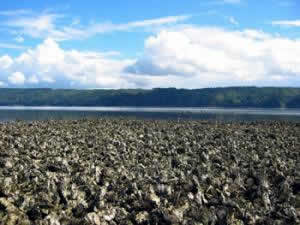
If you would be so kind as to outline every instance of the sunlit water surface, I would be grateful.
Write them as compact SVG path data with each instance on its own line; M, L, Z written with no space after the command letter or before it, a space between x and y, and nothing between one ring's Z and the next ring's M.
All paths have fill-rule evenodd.
M142 119L184 119L207 120L236 121L276 120L283 120L300 122L300 109L273 109L239 108L197 108L175 107L94 107L34 107L12 106L2 106L0 109L0 121L9 121L24 120L28 121L37 120L62 119L70 119L93 118L105 117L109 116L114 117L126 117Z

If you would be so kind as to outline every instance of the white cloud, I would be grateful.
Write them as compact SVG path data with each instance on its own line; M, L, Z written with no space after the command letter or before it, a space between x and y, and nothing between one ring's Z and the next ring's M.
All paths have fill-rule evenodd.
M17 85L22 85L24 84L26 79L24 74L21 72L14 72L13 74L8 77L8 81L12 84Z
M0 11L0 15L3 16L16 16L25 15L32 14L32 11L27 9L20 9L16 10L12 10Z
M211 0L213 1L209 1L208 4L214 5L218 5L233 4L231 5L236 4L240 4L241 2L241 0L213 0L215 1Z
M175 30L166 30L162 31L156 35L149 37L145 42L145 48L144 55L133 66L129 66L126 71L134 74L138 74L155 77L153 80L163 79L163 77L172 77L174 86L181 87L225 86L232 85L264 85L273 84L282 85L300 80L300 41L286 38L275 37L269 34L254 30L236 31L229 31L218 28L204 27L191 27ZM282 78L279 84L278 77Z
M13 62L12 58L7 55L0 57L0 69L3 70L3 69L5 70L9 68L13 63Z
M241 2L241 0L221 0L225 3L232 4L237 4Z
M3 70L1 74L1 81L5 81L5 78L10 84L29 86L42 84L47 86L56 87L102 87L109 88L136 87L135 81L129 79L135 75L127 75L123 73L123 69L134 62L133 60L128 60L116 59L110 58L119 54L116 52L107 52L102 53L94 52L83 52L75 50L67 51L61 48L57 42L52 39L46 39L45 41L33 49L29 49L13 59L7 56L0 57L0 66ZM25 74L30 76L26 79Z
M128 23L128 24L117 25L116 27L117 29L126 30L132 28L140 27L153 26L166 24L175 23L189 19L192 16L182 15L180 16L173 16L165 17L154 19L140 21Z
M239 25L238 21L232 16L228 18L230 23L237 26Z
M144 53L137 59L123 59L118 52L92 52L63 49L55 39L48 38L34 48L26 50L15 58L8 56L0 56L0 82L27 87L36 87L83 88L142 88L163 87L196 88L211 86L255 85L262 86L270 85L281 86L294 86L300 84L300 41L273 35L259 30L228 30L212 27L183 26L185 27L166 28L152 35L145 40Z
M59 35L59 31L56 31L55 25L55 21L60 17L62 17L60 15L52 14L43 14L36 16L32 15L24 17L19 17L15 19L10 20L3 23L5 26L17 29L19 29L18 32L36 38L44 37L54 35Z
M129 31L133 29L154 27L171 24L175 24L187 20L192 16L186 15L173 16L151 19L147 20L135 21L122 24L104 23L94 23L83 26L80 25L80 19L74 19L70 25L62 26L57 26L57 20L61 19L64 17L63 15L43 13L39 15L28 15L15 18L9 20L1 24L15 30L12 32L15 32L35 38L44 38L42 39L50 38L59 41L75 39L84 39L98 34L111 32L118 31Z
M23 43L24 42L24 38L20 36L19 36L14 39L14 40L19 43Z
M36 77L38 76L33 75L32 76L28 78L28 83L33 84L38 84L39 82L38 78Z
M54 22L58 16L54 14L44 14L37 16L23 17L8 21L5 23L7 26L16 27L27 29L36 29L39 31L50 29L52 29L54 26Z
M272 25L276 25L290 27L300 27L300 20L282 20L278 21L274 21L273 20Z
M153 19L137 21L122 24L104 23L96 23L88 25L84 28L75 28L74 26L70 27L64 27L62 32L60 33L64 34L60 37L63 39L84 39L98 34L119 31L129 31L133 29L142 28L156 27L169 24L174 24L187 20L192 17L189 15L180 15L178 16L174 16L164 17Z
M26 47L18 45L6 43L0 43L0 48L11 49L20 49L18 50L26 49Z

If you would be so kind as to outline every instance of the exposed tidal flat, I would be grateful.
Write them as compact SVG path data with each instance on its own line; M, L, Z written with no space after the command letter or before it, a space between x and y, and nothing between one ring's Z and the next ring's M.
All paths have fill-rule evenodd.
M124 224L232 224L238 225L249 224L299 224L300 216L300 123L279 121L257 122L226 122L204 121L144 120L113 118L100 119L58 120L6 123L0 124L0 225L11 224L27 225L31 224L46 225L91 224L95 225Z

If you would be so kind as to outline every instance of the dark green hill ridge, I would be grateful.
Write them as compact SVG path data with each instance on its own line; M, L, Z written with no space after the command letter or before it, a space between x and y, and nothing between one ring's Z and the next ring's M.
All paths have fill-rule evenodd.
M149 90L137 89L121 89L117 90L107 89L80 90L70 89L10 89L4 88L0 89L0 105L5 106L19 105L30 106L136 106L183 107L251 107L274 108L300 108L300 88L285 88L265 87L261 88L255 87L229 87L225 88L184 89L168 88L157 88Z

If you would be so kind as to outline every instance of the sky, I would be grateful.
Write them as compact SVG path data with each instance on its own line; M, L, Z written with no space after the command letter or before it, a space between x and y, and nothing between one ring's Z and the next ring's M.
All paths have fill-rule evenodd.
M189 89L209 87L244 86L281 86L300 87L300 0L185 0L151 0L147 1L133 0L113 0L107 1L87 0L83 1L57 0L11 0L2 2L0 6L0 87L5 88L65 88L84 89L103 88L107 89L172 87Z

